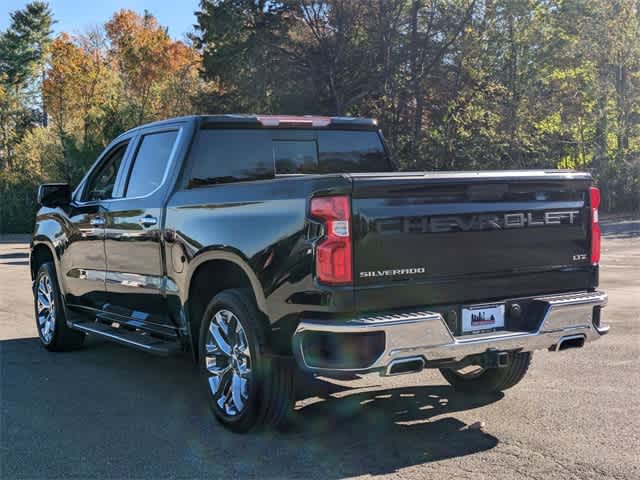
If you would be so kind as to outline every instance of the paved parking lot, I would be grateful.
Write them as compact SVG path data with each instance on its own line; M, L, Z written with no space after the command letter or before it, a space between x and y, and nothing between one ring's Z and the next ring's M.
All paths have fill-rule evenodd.
M600 286L611 296L604 316L613 331L602 340L582 349L558 353L538 352L526 380L503 395L471 400L452 391L435 371L385 380L370 376L349 387L321 384L310 387L298 407L299 425L290 433L241 436L227 433L214 422L195 384L196 374L188 358L158 358L92 338L80 352L49 354L37 344L28 270L28 246L17 238L4 238L0 243L0 478L183 478L336 479L349 477L515 479L639 479L640 470L640 221L628 220L606 225ZM483 430L468 429L474 422L485 422Z

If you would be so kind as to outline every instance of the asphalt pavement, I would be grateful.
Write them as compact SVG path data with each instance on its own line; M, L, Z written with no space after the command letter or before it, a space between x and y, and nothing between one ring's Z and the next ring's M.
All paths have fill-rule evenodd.
M28 267L28 246L22 237L0 238L0 478L156 479L160 478L331 479L358 477L425 479L640 479L640 220L605 221L600 287L610 294L604 318L612 326L610 335L581 349L557 353L537 352L527 377L517 386L501 395L471 399L453 391L435 371L384 379L374 375L350 384L311 384L297 407L297 425L290 433L230 434L215 423L196 384L196 373L188 357L159 358L96 339L89 339L81 351L51 354L40 347L36 333Z

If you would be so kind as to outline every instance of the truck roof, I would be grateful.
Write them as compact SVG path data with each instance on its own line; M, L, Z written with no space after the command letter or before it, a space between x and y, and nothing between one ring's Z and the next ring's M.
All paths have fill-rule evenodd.
M143 128L161 126L183 121L195 121L203 125L208 125L220 127L287 128L318 128L329 129L333 128L363 130L378 130L378 125L375 119L359 117L347 117L308 115L273 115L251 114L211 114L207 115L195 115L176 117L140 125L123 133L127 133Z

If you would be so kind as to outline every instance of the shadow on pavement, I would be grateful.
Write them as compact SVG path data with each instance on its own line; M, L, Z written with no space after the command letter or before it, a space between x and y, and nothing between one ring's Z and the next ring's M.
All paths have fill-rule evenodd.
M479 430L471 430L453 414L500 400L500 396L469 399L444 386L426 386L354 391L319 381L306 394L324 398L298 408L295 430L287 434L269 433L237 435L226 432L212 418L198 384L196 371L188 357L159 358L93 339L80 352L50 353L41 348L37 338L0 341L0 466L3 478L56 478L72 476L80 478L301 478L334 479L358 475L392 473L401 468L488 450L497 445L498 439Z

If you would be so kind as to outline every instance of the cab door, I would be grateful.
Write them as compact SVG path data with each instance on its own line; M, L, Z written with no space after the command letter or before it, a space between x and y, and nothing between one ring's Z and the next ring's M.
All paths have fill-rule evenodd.
M143 130L136 140L136 146L127 167L128 172L124 185L122 197L108 202L105 213L106 227L105 247L107 267L106 281L107 303L105 309L110 313L126 317L132 323L148 327L170 327L171 323L167 311L164 293L165 274L162 247L163 204L168 190L167 180L169 166L173 163L181 129L179 125L160 129Z
M105 204L116 196L123 180L125 161L129 153L130 139L126 138L107 148L78 190L70 206L68 217L66 247L61 257L62 277L65 284L65 298L68 306L100 310L105 300L106 262L104 244L106 221L106 214Z

